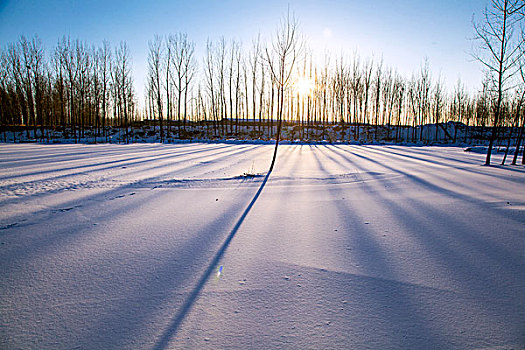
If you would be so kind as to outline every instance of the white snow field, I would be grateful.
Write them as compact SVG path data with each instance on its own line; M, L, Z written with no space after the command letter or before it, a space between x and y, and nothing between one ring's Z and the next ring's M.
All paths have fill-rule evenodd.
M194 144L70 145L0 144L0 349L406 349L525 349L525 170L524 166L483 167L484 155L464 152L457 147L281 145L274 171L268 176L242 176L246 173L266 173L274 146L247 144Z

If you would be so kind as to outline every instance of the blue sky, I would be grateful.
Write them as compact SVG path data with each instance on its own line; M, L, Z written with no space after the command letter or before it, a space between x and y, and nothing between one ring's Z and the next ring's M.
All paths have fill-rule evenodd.
M391 0L362 1L346 0L294 0L288 1L268 0L254 1L230 0L142 1L130 0L107 1L95 0L89 1L59 0L39 1L17 0L0 0L0 44L3 49L7 43L16 41L21 34L32 37L36 34L41 38L49 53L61 36L66 35L84 40L97 45L107 38L114 46L121 40L127 41L131 49L137 93L142 94L146 72L148 43L156 34L165 35L169 33L185 32L197 44L197 53L201 58L208 38L215 40L221 38L241 40L246 51L250 49L252 40L260 33L263 39L270 39L288 6L299 20L302 32L315 54L323 56L326 49L336 57L345 52L350 57L355 51L362 57L382 57L386 65L396 68L406 77L419 68L424 58L428 58L433 76L441 74L450 88L455 85L459 76L468 89L476 90L479 86L482 76L480 65L472 60L469 54L473 43L472 17L480 18L488 0L445 0L441 1Z

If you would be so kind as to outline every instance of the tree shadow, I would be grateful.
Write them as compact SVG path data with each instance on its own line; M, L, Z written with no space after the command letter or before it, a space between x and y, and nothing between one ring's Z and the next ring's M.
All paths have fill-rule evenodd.
M208 279L212 274L226 251L232 240L259 197L267 182L271 172L268 172L265 177L259 188L252 199L219 249L209 263L207 268L201 276L196 284L177 313L173 318L168 328L163 333L160 338L153 347L154 350L158 350L167 349L170 341L177 333L186 316L193 306Z
M114 145L107 144L89 145L71 145L59 144L53 145L43 144L39 144L38 147L25 147L21 150L17 150L16 163L37 162L40 164L44 164L67 160L73 160L86 159L93 155L95 146L97 155L101 157L111 157L131 154L125 147L115 149ZM142 144L137 144L131 153L135 155L157 152L161 149L161 144L150 144L146 147ZM0 163L11 163L14 159L1 159ZM27 155L36 150L39 151L37 155ZM12 151L5 153L12 153Z
M395 167L385 164L388 162L381 162L378 160L357 152L337 146L334 146L334 152L349 160L347 155L351 155L381 167L390 171L393 173L401 175L405 177L415 184L421 187L434 192L443 194L453 198L466 201L479 206L483 204L474 198L466 194L454 191L453 189L443 187L435 183L425 179L410 172L404 171L397 167ZM449 183L459 186L460 185L450 179L446 179L434 173L427 173L425 174L439 180L445 180ZM461 184L461 188L470 188L465 184ZM477 189L473 188L469 189L473 191ZM381 152L376 153L381 156ZM386 158L384 154L382 156Z
M381 198L382 207L389 210L405 227L407 232L412 223L423 229L414 233L415 238L430 240L422 246L431 247L443 247L442 251L446 251L450 257L456 253L448 245L458 247L468 247L473 251L456 254L462 262L461 266L470 266L471 271L479 268L471 261L463 260L472 255L474 250L479 255L477 261L487 261L486 266L502 265L511 266L519 266L523 264L522 259L508 251L501 242L496 241L480 232L473 232L472 228L438 206L431 206L428 202L413 198L403 206L385 195L380 191L376 191ZM376 160L354 153L354 155L363 159L372 165L378 165L406 176L412 181L428 191L441 194L452 199L466 203L481 213L486 212L486 207L474 198L434 184L417 176L410 174L386 165ZM508 222L509 218L506 213L494 210L488 213ZM430 234L430 230L424 228L425 227L438 228L447 233L442 235ZM363 186L368 190L372 190L371 186L363 181ZM479 269L478 276L484 276L486 271ZM480 286L489 283L489 277ZM337 154L344 159L348 159L342 154ZM381 181L389 182L386 177ZM451 272L456 265L452 265Z
M462 341L472 341L473 331L468 329L469 318L479 317L480 324L496 323L486 329L485 339L494 339L502 333L511 338L520 335L519 327L510 326L522 317L521 307L522 303L514 298L522 290L517 273L522 276L523 262L516 252L498 241L494 235L487 235L490 229L473 230L476 226L454 215L452 210L445 210L424 200L412 199L406 204L388 195L386 190L377 191L391 179L383 178L381 183L363 181L358 188L366 193L375 192L370 198L375 202L373 206L381 209L382 220L390 220L390 225L402 237L415 244L416 252L427 261L432 262L431 278L424 277L420 286L419 277L415 278L417 289L406 288L397 282L388 289L388 296L370 292L370 296L377 294L375 302L383 306L385 319L398 318L401 322L407 317L415 322L419 331L411 334L412 338L423 335L429 348L448 348L452 344L448 341L452 335ZM352 253L371 276L378 275L393 276L392 280L405 279L409 281L422 272L406 264L403 250L389 251L385 243L380 241L381 233L373 230L371 226L361 224L366 218L358 214L358 205L351 201L336 201L335 204L347 220L355 226L348 238L354 248ZM459 312L446 304L441 311L460 321L458 325L465 328L459 331L453 327L449 329L432 315L432 309L428 303L441 303L439 295L450 292L452 304L465 301L470 305ZM427 191L441 193L475 207L475 211L468 217L475 217L484 212L484 208L474 200L425 182L419 182ZM441 282L435 287L446 289L425 295L420 294L427 283L432 287L434 279ZM327 158L335 162L341 162L327 154L331 152L352 165L352 160L332 149L325 149ZM400 347L417 348L422 344L416 342L413 346L407 346L409 339L400 339ZM384 165L375 159L362 158L371 166ZM394 299L405 308L397 310L390 308ZM341 197L338 185L330 188L337 198ZM518 231L505 236L519 238ZM490 216L497 217L498 213L490 212ZM414 276L402 271L414 271Z
M392 147L381 147L381 148L363 145L362 147L376 154L393 155L402 159L411 161L415 163L418 162L434 164L449 167L463 172L481 174L501 179L505 179L516 182L520 181L500 174L490 174L483 172L480 168L482 164L474 161L468 162L462 159L444 157L435 155L431 152L424 153L420 151L413 151L411 148L409 154L402 151L394 151ZM509 170L511 172L517 172L524 173L523 169L519 167L515 168L507 166L504 167L499 165L493 164L491 167ZM462 164L464 166L459 166L452 163L454 162ZM437 160L436 158L444 158L446 161ZM423 155L419 157L414 154ZM471 167L476 165L479 167Z
M60 179L66 177L85 173L86 172L99 171L126 166L126 167L138 164L142 164L156 162L160 160L166 160L186 156L190 154L199 153L199 157L197 158L204 157L200 153L202 153L203 149L199 149L186 152L173 152L173 150L161 153L157 153L153 156L146 156L142 155L129 158L120 158L115 160L93 163L94 164L78 165L70 167L56 168L44 170L38 170L33 172L0 177L0 180L5 180L28 176L41 175L72 170L78 171L71 173L49 177L46 179ZM228 146L217 147L210 151L219 150ZM210 154L206 154L206 156L216 155L221 153L221 151ZM189 159L184 159L180 161L187 162ZM22 184L28 181L21 181ZM61 162L61 160L57 160L56 162ZM242 149L249 148L247 146Z
M352 255L363 269L364 277L359 275L358 280L368 281L363 285L367 288L364 299L368 299L367 305L374 305L376 309L371 314L377 313L379 319L371 322L371 326L377 327L381 324L385 323L389 333L390 345L401 348L419 348L423 342L430 348L445 348L447 343L445 339L435 331L431 316L422 309L417 294L422 287L401 282L402 278L392 266L392 254L388 251L378 242L373 228L363 223L365 219L359 215L356 206L350 201L337 201L333 203L340 217L350 224L345 230L345 240L352 248ZM349 192L343 192L341 186L331 186L326 190L335 198L342 198ZM338 161L329 154L330 150L326 148L318 148L323 156L337 163ZM329 173L318 156L314 151L315 158L321 171ZM402 325L406 327L405 334L401 333L395 330ZM390 278L379 277L388 275Z
M131 183L116 187L123 188L133 188L139 186L148 187L148 182L155 179L155 177L164 176L175 172L169 168L175 165L187 163L191 160L194 161L213 155L217 155L214 161L222 161L234 155L242 153L255 151L260 149L260 144L252 147L248 146L244 147L234 152L229 152L219 151L203 156L193 157L189 159L176 160L167 162L180 155L164 156L162 160L162 164L158 164L159 158L147 159L141 156L141 160L133 162L133 164L141 164L152 163L147 166L142 166L138 169L127 171L124 176L129 177L150 171L155 169L155 176L140 180L136 183ZM126 163L117 166L113 166L82 171L49 177L43 180L42 179L27 181L21 181L11 184L0 186L0 191L23 185L28 187L32 184L40 184L44 181L57 181L66 179L83 174L88 171L92 174L98 172L113 168L117 168L123 165L129 166L130 164ZM72 189L76 189L78 185L74 184L71 188L62 188L47 190L43 193L38 193L25 196L22 200L30 200L37 196L45 196L65 190ZM193 170L197 168L201 168L207 165L204 161L196 164L190 164L176 169L175 174L189 169ZM0 204L4 206L14 203L19 202L20 198L17 197L0 200ZM99 180L95 178L81 185L84 187L96 186ZM203 152L198 150L197 151L184 153L185 154L199 152ZM59 169L54 172L62 171L65 169ZM96 166L100 163L89 166Z

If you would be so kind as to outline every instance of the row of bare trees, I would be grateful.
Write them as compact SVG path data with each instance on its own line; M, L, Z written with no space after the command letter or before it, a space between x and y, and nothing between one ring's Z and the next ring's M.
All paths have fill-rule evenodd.
M201 80L195 78L195 62L189 75L183 70L174 69L174 63L167 60L167 41L157 37L150 45L148 90L146 115L161 122L166 115L167 125L177 125L180 133L189 117L193 121L207 121L212 127L209 136L234 136L238 133L240 121L249 122L252 128L251 137L276 137L268 132L278 119L298 126L296 137L302 139L327 137L313 132L319 129L322 135L323 126L336 123L341 124L344 140L365 140L384 139L386 135L378 135L378 125L403 126L412 126L409 141L437 140L439 128L435 128L435 135L425 135L418 126L431 123L438 124L453 121L467 125L492 126L496 101L492 79L489 75L478 92L469 92L459 79L452 90L447 92L443 78L433 78L427 61L409 78L402 76L394 69L385 66L381 60L361 59L357 54L350 58L340 57L333 60L327 55L322 66L315 63L311 53L295 58L294 68L281 77L278 69L271 65L279 63L267 55L273 48L262 48L260 41L256 40L247 55L243 56L240 50L240 44L222 39L216 43L208 42L206 53L203 63ZM505 106L497 123L500 127L516 125L516 110L521 109L523 90L523 80L516 78L515 85L507 90L500 103ZM451 142L457 142L457 129L447 134ZM396 129L392 127L393 133L386 139L396 139ZM304 92L304 83L310 84L309 90ZM522 122L523 116L519 113L518 124ZM183 79L187 74L191 79Z
M486 78L478 91L468 91L459 80L452 91L448 91L442 77L433 77L427 60L408 78L376 58L362 58L357 54L336 57L326 54L321 61L307 48L298 31L298 22L287 14L270 43L264 43L258 36L246 51L239 42L222 39L215 42L208 40L204 56L200 62L195 53L195 44L183 33L155 37L149 44L143 118L139 117L133 86L129 49L124 42L114 49L105 41L99 48L64 36L48 56L37 36L31 41L22 36L18 42L9 45L1 52L0 81L0 118L3 126L30 125L26 132L44 138L47 127L61 126L79 140L88 126L107 139L106 126L115 125L125 128L125 139L129 140L128 126L135 120L142 119L157 124L161 142L175 138L280 138L282 123L292 128L285 137L294 139L418 141L468 142L470 129L462 126L478 126L483 136L492 143L503 136L521 140L525 121L523 104L525 89L523 4L516 0L495 0L475 28L481 49L473 55L486 67ZM432 128L422 126L434 123Z
M188 121L208 121L212 127L208 136L236 136L243 121L251 121L252 137L276 137L268 132L279 119L298 126L295 137L301 139L326 138L323 126L340 123L344 140L400 139L394 127L391 135L378 135L377 125L413 126L409 141L432 141L432 135L424 135L419 125L455 121L470 125L491 126L495 98L489 77L478 93L468 92L460 81L447 93L442 79L432 79L428 61L409 78L402 77L396 70L384 66L381 60L339 57L333 60L327 55L322 65L315 64L311 53L296 55L293 69L288 68L286 76L280 76L278 56L271 47L265 49L258 39L245 57L238 42L221 40L216 43L208 42L202 75L198 75L193 43L183 33L162 38L157 36L150 44L146 106L145 115L163 125L161 136L163 140L170 136L184 137ZM124 43L112 50L107 41L97 48L65 37L60 40L50 57L46 58L41 42L36 37L30 41L23 37L16 43L9 45L2 53L2 125L29 125L35 133L46 126L69 126L78 138L88 125L104 131L107 125L129 125L137 116L128 48ZM498 125L519 127L522 123L521 108L523 89L521 84L516 88L508 90L502 99ZM456 131L449 135L451 142L457 142ZM311 84L306 92L300 84Z
M191 85L197 72L197 66L194 53L195 49L195 44L189 40L186 34L181 33L176 35L168 35L165 39L159 36L155 36L154 40L149 42L148 67L148 77L146 89L146 98L147 114L153 118L158 119L160 128L160 139L162 143L165 139L165 132L163 123L165 117L167 126L166 133L168 138L173 133L171 121L176 118L178 127L177 134L181 137L181 126L185 128L188 117L188 109Z
M107 138L107 125L118 125L127 130L133 120L137 119L137 113L131 66L131 58L128 46L123 42L113 50L108 42L104 41L100 47L91 46L81 40L72 40L68 37L61 38L50 55L46 55L42 42L37 36L30 40L23 36L16 42L9 44L0 54L0 121L5 130L6 126L24 126L28 137L46 139L51 128L59 127L70 133L75 140L80 140L84 135L86 129L94 127L98 136Z

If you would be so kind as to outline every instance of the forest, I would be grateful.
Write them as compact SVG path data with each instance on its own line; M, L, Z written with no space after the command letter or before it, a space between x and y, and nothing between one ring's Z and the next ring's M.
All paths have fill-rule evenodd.
M471 54L485 69L485 79L477 91L468 91L460 79L450 90L441 76L433 75L428 58L409 76L403 76L396 69L385 64L381 58L327 53L320 59L300 36L297 20L289 15L284 17L275 37L266 42L257 36L247 48L235 40L206 41L205 57L197 57L194 42L184 33L157 35L149 42L147 76L144 97L135 92L130 51L126 41L113 46L107 41L95 44L63 36L51 50L45 48L38 36L27 38L23 36L3 48L0 55L0 122L6 142L6 131L23 130L28 138L46 140L58 132L80 143L87 133L98 137L97 142L108 142L117 129L120 142L133 142L137 132L144 132L144 126L153 127L158 142L169 142L175 139L274 139L278 136L293 140L417 142L422 143L480 143L506 140L519 148L525 123L523 105L525 90L523 8L506 1L509 8L489 8L480 23L473 23L479 50ZM280 50L283 44L289 44L288 52ZM281 135L280 122L288 133Z

